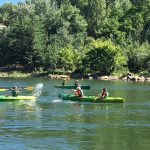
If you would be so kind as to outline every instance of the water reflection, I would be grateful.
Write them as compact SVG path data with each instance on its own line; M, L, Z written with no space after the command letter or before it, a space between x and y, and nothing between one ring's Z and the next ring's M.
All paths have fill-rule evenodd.
M91 81L84 80L82 84L91 84L92 89L100 89L103 87L107 88L112 96L118 96L123 97L127 100L122 104L100 104L88 103L66 102L58 99L58 93L70 92L69 90L55 89L53 85L59 84L59 80L37 79L19 79L19 85L35 85L40 82L44 84L43 91L45 92L35 101L28 101L6 102L1 103L0 108L0 149L15 149L16 147L19 149L37 149L68 150L85 150L83 149L90 150L92 149L97 150L109 150L107 149L116 150L135 150L133 149L140 150L142 149L147 150L150 148L149 144L150 110L150 94L148 90L146 90L150 84L148 83L140 83L116 82L89 80ZM2 81L2 86L15 82L15 79L7 80ZM88 94L88 90L84 92Z

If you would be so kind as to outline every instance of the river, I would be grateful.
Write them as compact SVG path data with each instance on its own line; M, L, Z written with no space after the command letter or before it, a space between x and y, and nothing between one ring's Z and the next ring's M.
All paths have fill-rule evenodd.
M41 82L44 86L43 87L42 93L36 100L5 102L0 102L0 150L149 150L150 146L149 142L150 138L150 82L138 82L116 81L84 80L80 83L83 85L91 85L92 90L84 90L84 94L98 94L104 86L109 90L109 95L122 97L126 99L125 103L121 104L98 104L88 103L66 102L58 99L58 93L72 93L71 90L53 88L55 84L61 84L61 80L57 79L32 78L24 79L4 79L0 78L0 87L8 87L16 85L22 87L32 86L34 87ZM22 95L31 95L32 91L22 90ZM0 95L8 94L10 91L0 92ZM74 80L69 80L67 84L74 84Z

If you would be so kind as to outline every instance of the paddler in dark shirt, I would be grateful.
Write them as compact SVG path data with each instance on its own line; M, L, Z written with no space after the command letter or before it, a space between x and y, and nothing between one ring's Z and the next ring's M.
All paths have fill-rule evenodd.
M75 87L77 88L79 85L79 80L75 80Z
M11 89L12 93L12 97L17 97L20 91L18 90L17 86L15 86Z
M66 79L63 79L62 84L62 86L65 86L66 84Z

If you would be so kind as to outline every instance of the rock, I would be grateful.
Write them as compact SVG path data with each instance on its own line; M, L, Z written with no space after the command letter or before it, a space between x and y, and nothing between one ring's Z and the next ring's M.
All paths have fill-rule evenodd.
M110 78L107 76L101 76L99 77L98 78L98 79L103 80L108 80Z
M50 78L60 79L61 78L69 78L69 76L65 75L59 75L55 74L57 75L50 74L49 73L47 77Z
M117 76L109 76L109 80L118 80L120 78Z

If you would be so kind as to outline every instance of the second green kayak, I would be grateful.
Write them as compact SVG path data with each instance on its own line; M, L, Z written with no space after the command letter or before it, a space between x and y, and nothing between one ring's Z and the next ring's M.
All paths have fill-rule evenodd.
M109 97L102 99L100 99L96 96L89 96L79 97L74 95L64 94L59 94L58 96L60 99L74 101L81 102L85 102L100 103L122 103L126 100L120 97Z
M60 85L55 85L54 87L58 88L69 89L75 89L77 88L73 85L68 85L64 86ZM90 89L90 86L88 85L81 85L81 88L84 89Z

